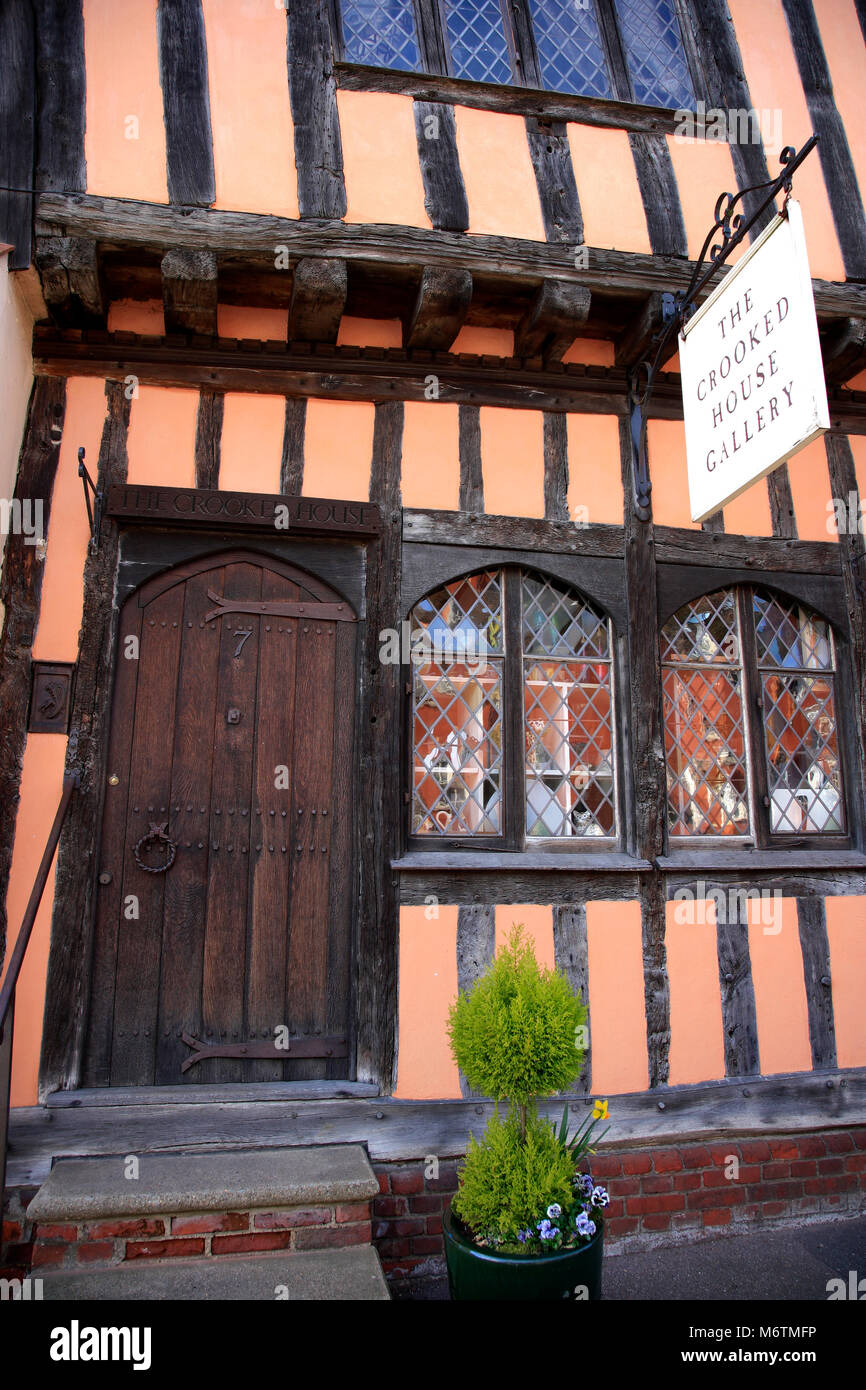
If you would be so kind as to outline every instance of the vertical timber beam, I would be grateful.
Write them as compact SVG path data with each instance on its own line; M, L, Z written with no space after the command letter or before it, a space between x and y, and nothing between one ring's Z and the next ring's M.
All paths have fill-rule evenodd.
M304 465L306 416L307 402L305 398L286 397L286 401L280 477L280 493L286 495L300 495L302 490Z
M829 948L824 898L819 897L797 898L798 926L803 962L813 1069L818 1070L836 1068L837 1060Z
M347 208L329 19L329 9L317 0L293 0L287 7L287 60L298 182L299 213L301 218L342 219Z
M381 505L382 527L377 548L368 547L362 666L359 791L365 810L360 823L360 904L358 934L357 1019L357 1079L378 1084L387 1092L392 1089L396 1057L397 955L399 921L399 881L390 865L400 851L403 808L401 790L401 666L381 662L379 633L384 629L400 630L402 518L400 484L404 409L402 401L376 405L369 499Z
M481 445L480 407L462 404L459 407L459 453L460 469L459 502L460 511L483 514L484 506Z
M85 74L83 0L34 0L36 44L37 124L35 187L57 191L85 191L86 175L84 145L86 82Z
M726 1075L732 1077L757 1075L760 1071L755 1000L745 911L738 906L734 910L718 908L716 926L718 961L721 997Z
M0 825L0 956L2 960L6 933L6 890L11 865L22 763L24 753L31 678L31 652L39 616L44 564L35 545L26 543L29 538L11 528L6 543L0 592L5 616L0 641L0 803L4 807ZM42 503L42 536L47 535L52 494L56 474L66 406L66 378L36 376L33 387L13 498L22 504Z
M687 257L688 245L676 178L665 136L629 131L629 139L644 207L651 247L654 254Z
M544 122L535 117L526 117L525 121L530 155L535 175L546 238L548 242L581 246L584 241L584 227L565 122L555 121Z
M98 548L88 554L84 575L84 602L66 768L80 772L80 791L72 801L58 850L39 1089L40 1102L53 1091L80 1085L89 998L93 914L94 862L102 816L113 669L119 613L115 599L120 537L115 521L103 517ZM122 381L106 381L107 412L100 446L97 486L104 491L127 480L127 437L131 404Z
M2 80L0 84L0 241L15 248L9 253L9 269L26 270L31 260L32 209L35 144L35 44L33 11L29 0L5 0L0 7L0 51L2 55Z
M568 496L569 476L567 418L563 412L543 412L544 468L544 515L547 520L569 521Z
M589 1095L592 1089L591 1019L589 1009L587 928L586 921L586 903L572 905L553 905L554 958L556 967L564 972L573 991L579 991L586 1010L585 1026L588 1038L583 1067L573 1089L579 1094Z
M414 115L420 166L424 190L425 207L434 229L463 232L469 228L469 209L459 159L453 106L444 103L415 100Z
M456 946L458 991L469 991L493 960L495 945L495 907L487 905L458 907L457 941ZM460 1075L461 1093L465 1099L474 1099L481 1094L471 1088L461 1070Z
M627 827L626 840L635 855L654 861L663 852L665 811L667 797L660 695L661 686L656 569L652 521L642 522L634 513L633 449L629 418L622 416L619 421L623 487L626 500L625 515L626 595L629 617L627 641L632 718L629 732L634 812L633 824ZM667 1083L669 1074L670 1005L665 938L666 915L664 885L658 870L642 877L641 890L643 960L650 1088Z
M221 439L224 411L224 392L201 388L197 416L195 447L195 487L212 491L218 489L221 457Z
M159 0L157 11L160 79L163 97L169 200L174 204L209 206L215 201L214 161L209 99L207 49L201 0Z
M838 539L844 561L842 566L851 648L854 656L855 686L854 696L860 769L866 768L866 557L866 538L854 530L840 531ZM851 496L857 497L858 487L853 454L847 435L829 433L824 437L829 466L832 498L843 502L847 510ZM858 777L856 769L851 769L849 796L862 796L863 773ZM853 513L859 518L863 514L859 508L866 506L866 496L862 496Z

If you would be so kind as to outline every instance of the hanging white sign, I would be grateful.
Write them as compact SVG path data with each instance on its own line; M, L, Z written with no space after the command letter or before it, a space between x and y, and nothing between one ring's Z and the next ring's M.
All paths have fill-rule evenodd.
M777 215L724 280L694 314L679 336L679 344L692 520L701 522L830 428L823 365L800 204L789 199L785 214Z

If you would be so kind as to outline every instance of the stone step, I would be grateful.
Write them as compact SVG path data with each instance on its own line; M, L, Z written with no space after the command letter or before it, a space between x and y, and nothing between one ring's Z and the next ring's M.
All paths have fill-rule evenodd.
M27 1209L28 1221L47 1224L131 1215L150 1216L178 1213L282 1208L364 1201L378 1193L378 1183L363 1147L356 1144L189 1153L144 1153L136 1157L137 1177L128 1155L59 1159Z
M72 1269L40 1274L44 1301L97 1302L106 1301L297 1301L390 1301L390 1296L376 1252L368 1245L344 1249L292 1254L263 1254L250 1257L188 1260L176 1258L169 1261L94 1269Z

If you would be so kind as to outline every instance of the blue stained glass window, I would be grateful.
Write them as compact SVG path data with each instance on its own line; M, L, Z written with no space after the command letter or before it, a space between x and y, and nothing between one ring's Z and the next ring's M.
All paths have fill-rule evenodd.
M350 62L409 71L420 71L421 67L412 0L342 0L341 6L345 60Z
M446 0L446 20L454 75L465 79L507 84L513 81L509 52L504 30L501 10L498 0Z
M579 0L529 0L543 86L549 90L607 98L612 96L604 55L594 12L588 4Z
M674 108L693 108L695 97L682 45L682 39L672 0L615 0L624 47L636 101Z

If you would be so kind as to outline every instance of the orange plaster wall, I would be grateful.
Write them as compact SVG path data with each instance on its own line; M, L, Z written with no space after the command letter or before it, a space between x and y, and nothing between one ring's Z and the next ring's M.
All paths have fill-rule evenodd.
M485 511L490 514L500 515L544 517L544 469L543 416L540 411L520 410L495 407L480 407L482 471Z
M866 955L866 896L825 898L830 959L838 1066L845 1067L866 1065Z
M760 537L773 535L770 508L768 485L766 479L760 479L723 508L725 531L731 534Z
M786 1072L812 1071L812 1059L803 963L795 898L768 899L748 901L748 936L754 988L761 1075Z
M586 246L650 253L651 248L642 200L627 132L569 122L567 126L576 181L584 224Z
M286 403L284 397L243 393L226 393L221 443L219 487L224 490L275 494L280 492L280 474Z
M569 516L572 520L623 525L623 498L618 421L616 416L570 413L566 417L567 425L569 478L568 495Z
M818 438L788 461L788 468L799 540L832 542L839 540L832 504L832 493L824 438Z
M651 502L653 519L656 524L699 530L701 525L691 519L684 424L679 421L649 420L647 431L647 448L652 485Z
M401 472L402 506L436 510L459 510L460 478L459 441L459 406L431 401L429 402L405 402Z
M864 79L863 35L852 0L813 0L813 6L829 68L835 101L845 128L861 196L866 203L866 100L866 83Z
M432 225L426 211L415 129L412 98L402 95L341 90L337 94L347 201L346 221L363 223L390 223L428 228Z
M47 734L29 734L23 760L20 800L16 822L12 864L7 897L8 933L10 946L17 936L61 794L66 746L66 736ZM55 869L52 865L17 986L13 1042L13 1066L10 1104L16 1106L36 1104L38 1075L54 888Z
M456 906L438 906L436 918L427 919L428 908L403 906L400 910L399 943L399 1034L397 1082L394 1093L397 1098L430 1099L460 1096L459 1071L451 1055L446 1029L449 1009L458 994L457 961L457 930L458 910Z
M160 300L139 301L128 299L111 302L109 308L107 326L109 332L122 331L161 336L165 333L163 305Z
M459 332L449 350L453 354L467 353L505 357L514 356L514 335L513 330L464 325Z
M92 477L96 476L102 430L107 408L104 380L91 378L70 378L67 384L66 414L48 525L48 540L39 619L33 649L34 660L73 661L77 659L83 600L83 577L90 535L78 471L77 448L85 446L86 462Z
M298 218L297 180L286 59L286 16L284 7L267 0L202 0L208 53L208 69L217 207Z
M83 0L86 77L86 111L85 152L88 193L164 203L168 202L163 108L159 74L155 0ZM126 139L128 116L138 120L137 139Z
M555 966L552 907L532 904L513 904L509 905L497 905L495 909L495 950L499 951L505 944L514 924L524 924L528 938L532 943L536 959L541 968L553 970Z
M866 436L848 436L849 442L854 459L855 470L861 507L866 507Z
M691 139L670 134L666 137L676 178L686 232L689 257L696 261L713 218L713 210L719 195L724 189L734 193L738 187L729 145L726 141ZM735 252L732 262L738 257Z
M563 356L563 363L579 363L587 365L613 366L615 363L614 346L612 342L602 339L577 338Z
M375 346L387 348L402 346L402 325L399 319L367 319L345 316L341 319L338 332L337 345Z
M525 122L522 116L455 106L456 133L459 158L468 204L470 233L508 236L544 242L545 236L536 181L530 157Z
M288 327L288 309L224 305L220 304L217 308L217 319L218 335L239 340L243 339L286 342Z
M193 487L195 483L195 438L199 393L195 390L140 385L138 397L132 398L128 439L129 483L182 487Z
M714 901L697 900L692 902L670 901L666 904L666 944L670 997L671 1036L669 1083L673 1085L723 1078L725 1074L724 1047Z
M375 406L371 404L310 399L307 404L305 438L305 457L302 493L306 496L339 498L349 500L369 500Z
M592 1088L594 1094L613 1094L645 1090L649 1084L644 993L641 910L639 902L592 901L586 904L589 998L592 1059Z
M752 103L757 110L782 110L780 149L766 151L770 171L778 170L782 145L793 145L798 150L812 133L812 126L781 0L729 0L729 7L742 57ZM795 178L795 193L802 206L811 272L814 277L832 280L845 280L845 271L819 158L816 151L802 165Z
M853 390L866 391L866 371L865 371L852 378L845 384L847 388Z

